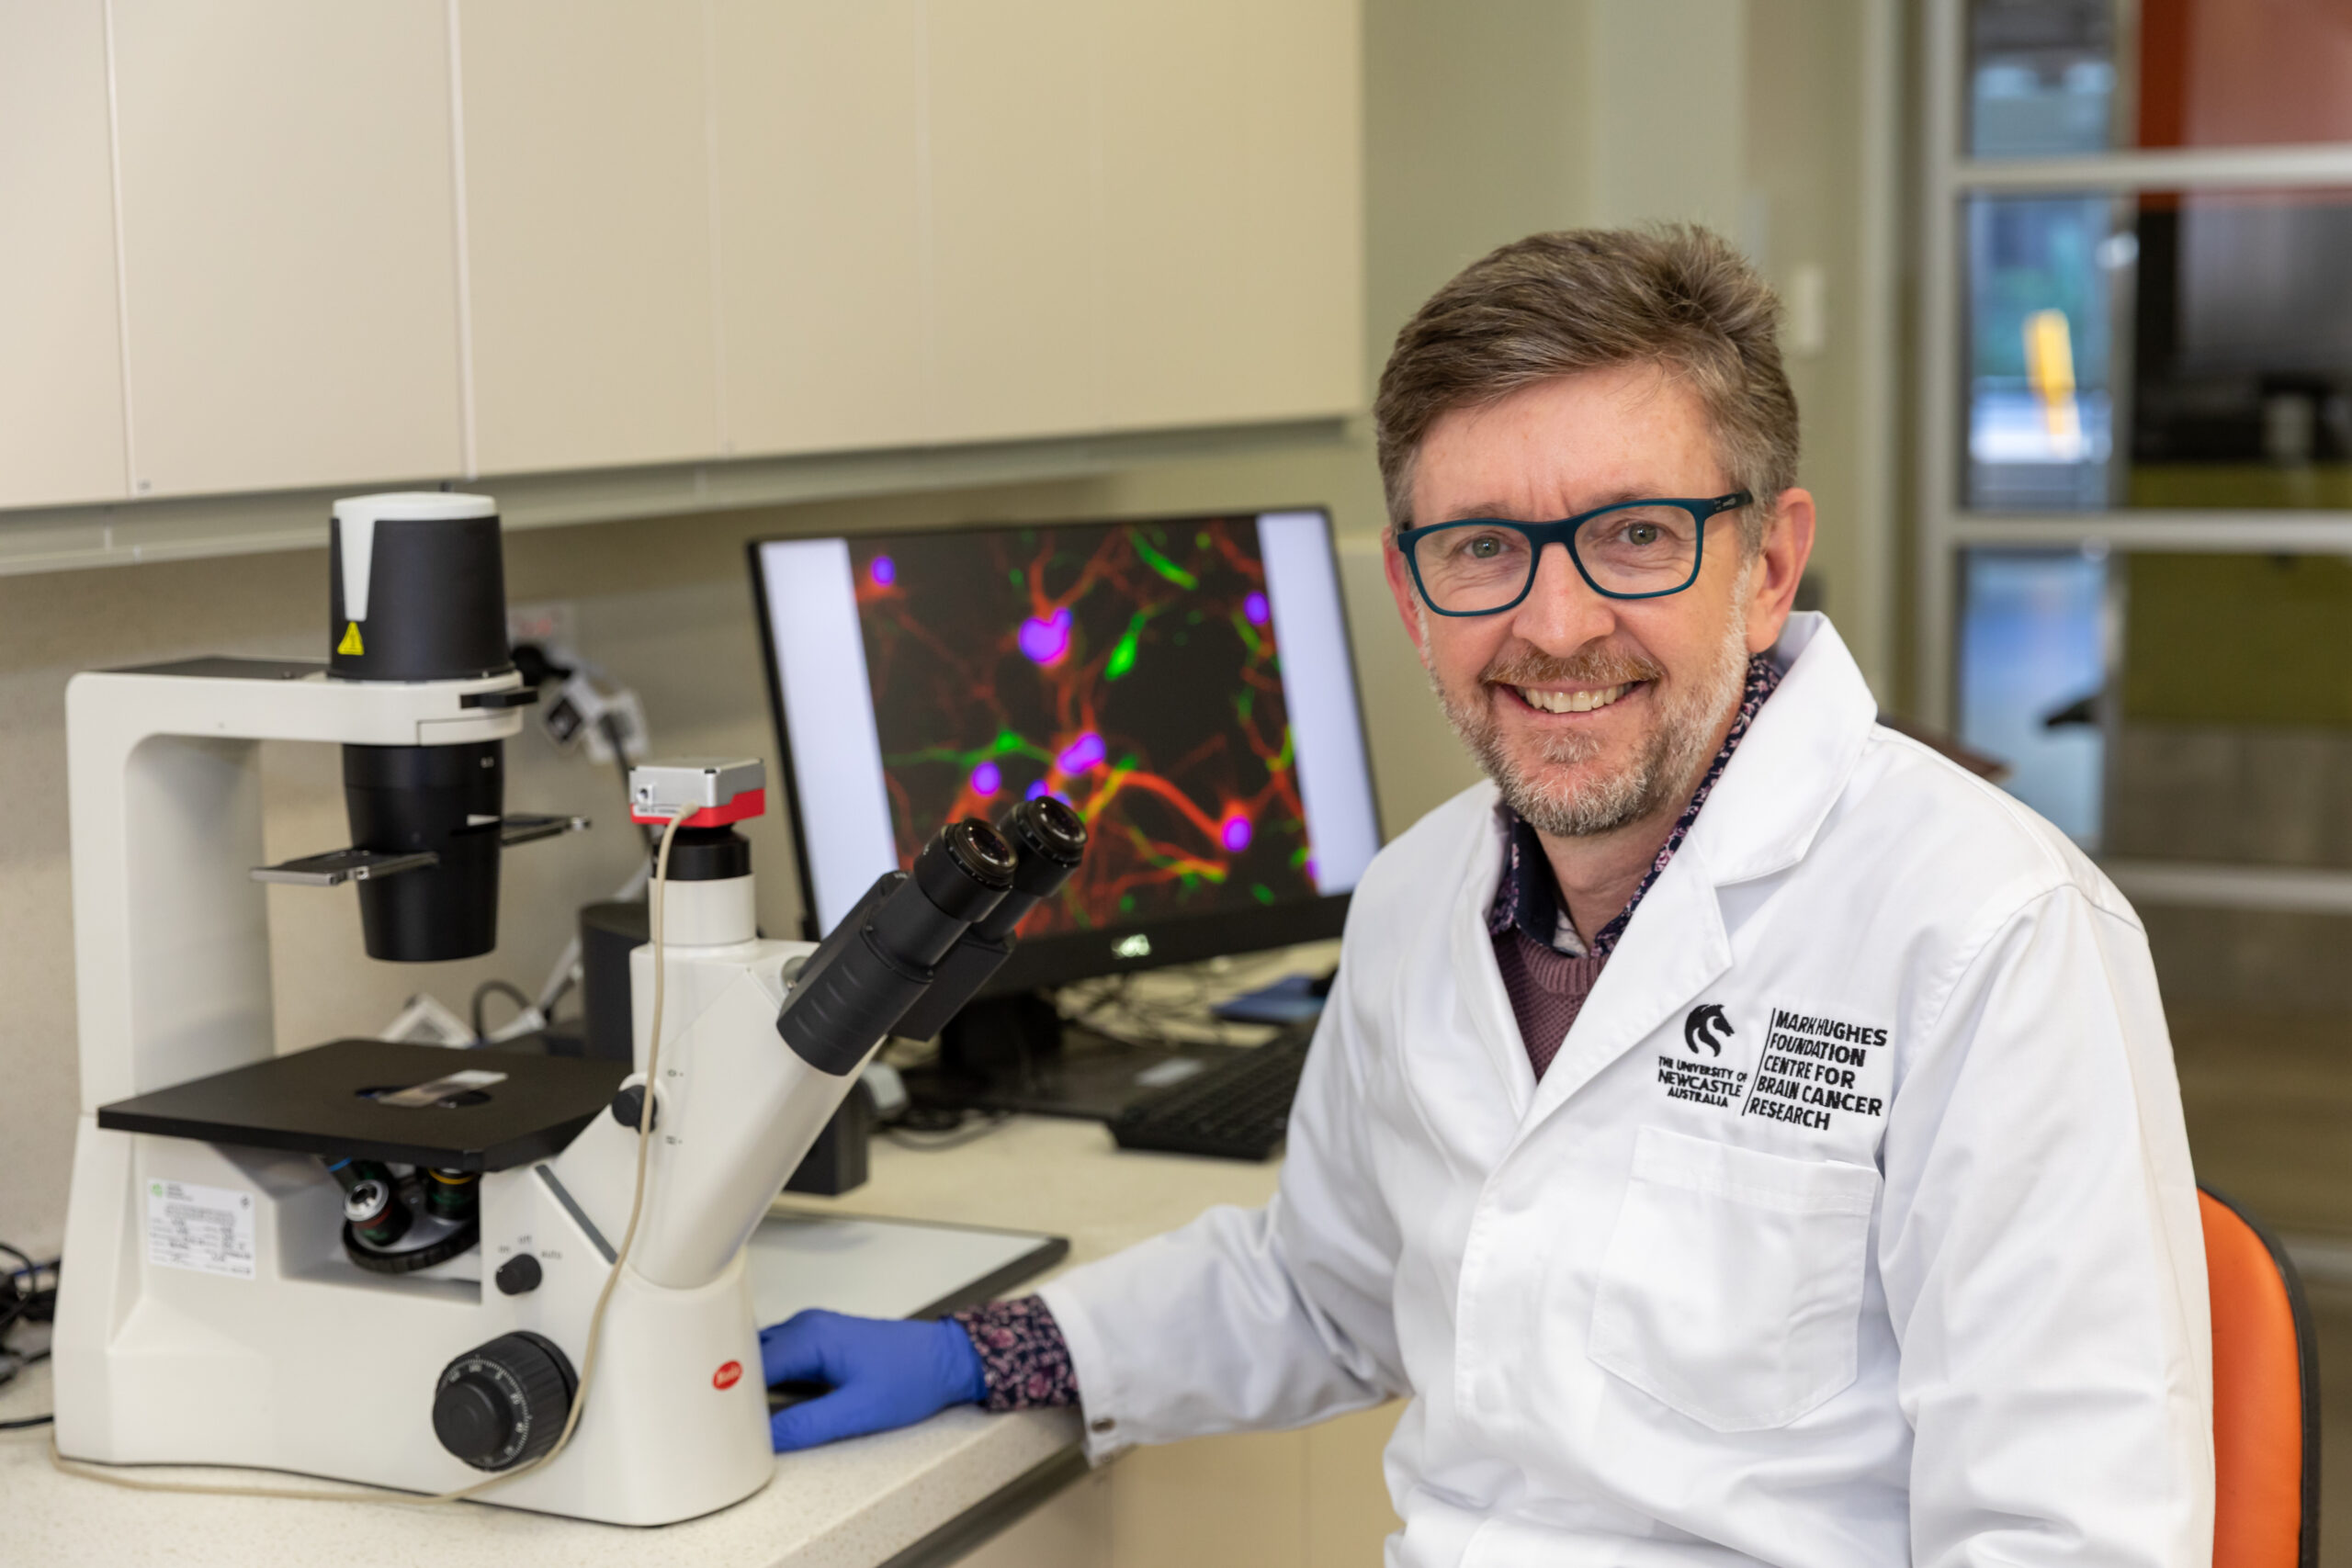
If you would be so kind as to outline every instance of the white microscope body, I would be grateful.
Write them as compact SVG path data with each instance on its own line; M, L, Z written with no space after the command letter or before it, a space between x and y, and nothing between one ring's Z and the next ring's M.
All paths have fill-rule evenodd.
M74 677L67 708L82 1096L54 1343L57 1449L72 1461L255 1467L440 1495L514 1472L481 1500L616 1524L653 1525L693 1517L752 1495L775 1473L743 1246L889 1027L1012 881L1012 852L983 823L948 829L910 876L891 873L823 947L757 938L747 849L722 827L763 804L756 761L652 770L699 800L636 785L640 818L690 810L677 838L702 838L665 886L662 1039L642 1217L609 1301L577 1431L544 1465L579 1385L594 1313L628 1224L640 1133L608 1109L620 1064L354 1040L275 1055L257 751L265 739L417 749L477 747L519 729L517 674L416 681L335 679L322 666L212 660ZM411 1253L398 1271L354 1240L338 1156L399 1164L419 1167L404 1190L420 1214L425 1165L472 1180L480 1244ZM637 1084L650 1055L655 961L650 942L632 954ZM942 914L942 875L969 877L975 843L992 889L951 887ZM390 876L400 866L353 850L338 874ZM785 1021L787 962L809 962ZM456 831L499 830L499 818L465 818ZM961 858L944 874L946 839L961 831Z
M460 708L466 690L332 683L322 672L288 678L100 672L76 677L69 694L76 922L83 1037L82 1100L56 1337L57 1444L66 1457L107 1462L236 1465L329 1476L432 1495L486 1479L439 1442L431 1420L438 1379L459 1354L520 1329L582 1357L590 1314L628 1216L639 1134L600 1114L557 1156L481 1177L479 1248L401 1276L363 1271L340 1246L344 1195L317 1156L99 1126L99 1107L273 1055L265 896L248 871L262 861L257 740L413 744L435 729L469 739L514 730L518 715ZM664 1061L640 1238L608 1307L590 1404L565 1453L485 1496L515 1506L640 1526L691 1517L751 1495L773 1475L764 1392L741 1247L854 1079L812 1070L776 1036L784 964L810 945L755 939L750 875L668 887ZM640 1073L652 991L650 944L633 954ZM508 1295L497 1271L526 1256L536 1263L537 1285ZM451 1054L452 1070L501 1066L496 1053Z

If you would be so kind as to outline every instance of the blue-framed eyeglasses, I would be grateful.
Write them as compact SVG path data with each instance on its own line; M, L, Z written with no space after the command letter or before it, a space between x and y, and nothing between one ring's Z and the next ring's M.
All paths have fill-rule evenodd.
M1679 593L1697 581L1710 519L1750 503L1752 497L1745 490L1711 499L1645 499L1617 503L1558 521L1535 523L1494 519L1466 519L1400 530L1396 537L1425 604L1437 614L1462 617L1498 614L1517 607L1532 590L1544 547L1555 542L1564 546L1584 581L1598 593L1614 599L1645 599Z

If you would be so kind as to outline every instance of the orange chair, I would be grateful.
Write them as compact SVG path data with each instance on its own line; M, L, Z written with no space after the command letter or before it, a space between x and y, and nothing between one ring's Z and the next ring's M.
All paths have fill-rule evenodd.
M2314 1568L2317 1563L2320 1401L2316 1354L2310 1314L2298 1273L2277 1239L2227 1198L2200 1187L2212 1324L2216 1486L2214 1568Z

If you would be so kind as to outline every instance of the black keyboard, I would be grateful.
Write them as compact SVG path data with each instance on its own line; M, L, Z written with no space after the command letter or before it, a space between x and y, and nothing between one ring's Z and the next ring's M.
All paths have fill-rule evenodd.
M1167 1089L1123 1109L1109 1124L1116 1144L1125 1148L1182 1153L1257 1161L1270 1157L1283 1142L1291 1104L1302 1072L1313 1032L1301 1027L1202 1071Z

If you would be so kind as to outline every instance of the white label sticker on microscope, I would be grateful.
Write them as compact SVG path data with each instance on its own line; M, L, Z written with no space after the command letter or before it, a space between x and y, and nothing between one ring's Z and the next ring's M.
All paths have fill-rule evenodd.
M147 1254L149 1264L250 1280L254 1278L254 1209L251 1192L164 1179L151 1179L147 1185Z

